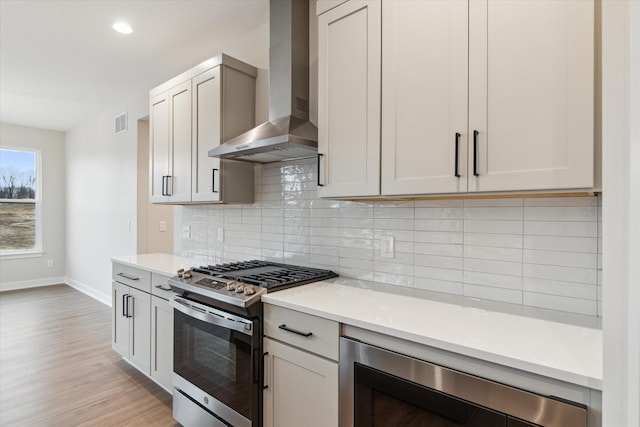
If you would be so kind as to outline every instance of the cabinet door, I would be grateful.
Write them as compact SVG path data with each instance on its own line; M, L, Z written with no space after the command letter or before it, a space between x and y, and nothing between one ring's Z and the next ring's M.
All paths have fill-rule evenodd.
M467 149L468 1L435 0L431 1L409 0L394 0L382 2L382 179L382 195L395 195L464 192L467 188Z
M168 94L164 93L150 99L150 104L149 163L149 167L150 203L161 203L167 201L166 190L166 180L169 173L169 157L170 153L169 130L169 103Z
M169 199L171 203L188 202L191 200L191 166L192 156L191 152L192 146L191 135L191 110L192 106L191 93L191 80L172 88L169 92L169 99L170 103L169 116L169 132L171 144L169 190L170 198Z
M220 73L221 67L216 67L199 75L192 80L193 90L193 146L192 201L220 201L220 182L221 174L219 158L208 157L208 151L220 145L221 141L221 77Z
M150 307L151 299L150 295L146 293L133 288L129 288L130 297L129 304L130 337L129 342L129 361L133 364L140 370L148 375L150 371Z
M319 195L323 197L338 197L378 195L380 191L380 88L381 32L381 1L371 1L351 0L336 7L318 17L318 38L319 90L318 94L319 162Z
M310 354L265 337L264 342L264 350L268 353L265 367L266 375L265 383L267 387L264 392L264 427L322 427L338 425L338 364Z
M168 301L153 295L151 305L151 377L159 383L166 389L170 391L173 389L172 377L173 369L173 310Z
M594 100L594 0L538 1L487 0L470 2L469 130L470 134L469 191L535 190L592 187L594 183ZM475 130L477 134L475 145L473 134Z
M112 348L126 358L130 357L129 356L130 324L129 319L126 315L126 299L129 294L129 287L114 281L112 284Z

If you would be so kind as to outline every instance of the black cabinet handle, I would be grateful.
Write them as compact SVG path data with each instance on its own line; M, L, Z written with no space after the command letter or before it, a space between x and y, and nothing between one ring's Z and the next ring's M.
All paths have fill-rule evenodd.
M212 192L214 193L218 193L217 189L216 191L215 188L215 174L218 170L217 168L213 168L212 171Z
M118 272L117 275L124 278L135 281L139 280L139 277L130 275L122 272Z
M166 196L166 176L162 176L162 187L161 192L162 196Z
M478 169L477 161L478 159L478 136L479 132L476 130L474 130L473 133L474 152L473 173L474 176L479 176Z
M126 308L127 308L126 300L127 294L123 294L122 297L122 316L124 317L128 317Z
M456 132L455 135L455 156L454 175L457 179L458 178L460 177L459 170L459 164L458 166L459 160L459 139L461 135L461 134Z
M129 309L130 309L130 304L129 302L132 297L131 295L126 295L126 301L127 311L126 309L127 315L125 316L129 318L133 317L133 313L132 315Z
M171 291L171 288L169 287L165 287L161 285L156 285L155 287L158 289L166 291Z
M286 324L283 324L279 326L279 329L285 330L285 331L289 332L305 337L309 337L313 335L312 332L301 332L287 327Z
M263 390L267 389L269 388L268 384L264 384L263 386ZM263 354L263 360L264 362L264 358L270 353L266 352L264 353ZM266 365L264 368L264 372L266 373Z
M166 183L167 181L166 188L166 196L171 196L172 194L172 183L173 183L171 175L167 175L166 178L167 178Z
M322 158L323 154L319 153L317 155L317 184L319 187L325 185L320 183L320 171L321 165L320 167L321 160L321 156Z

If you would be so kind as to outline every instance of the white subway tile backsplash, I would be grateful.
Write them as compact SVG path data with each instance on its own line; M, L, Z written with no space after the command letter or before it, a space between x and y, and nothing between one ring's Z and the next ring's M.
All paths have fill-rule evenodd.
M414 262L416 266L432 267L452 269L463 270L463 258L459 257L454 257L433 255L415 254L414 257Z
M524 207L524 221L596 221L597 213L597 208L588 206L586 207Z
M596 284L597 280L597 270L595 269L573 267L555 266L523 263L523 277L547 279L589 284Z
M502 221L517 220L522 220L523 216L523 207L509 207L495 206L493 207L477 207L465 208L464 213L464 219L477 220L498 220Z
M602 258L601 197L506 198L453 200L382 201L370 202L318 199L316 188L316 165L313 159L255 166L256 203L249 205L202 205L181 207L181 223L174 226L192 225L192 238L177 240L176 252L184 256L199 256L211 263L217 263L256 258L333 270L342 276L434 291L593 315L602 314ZM393 235L395 242L395 258L383 258L380 253L380 238ZM225 242L217 242L218 230L224 228Z
M523 291L532 292L576 298L595 300L597 297L597 286L581 283L573 283L553 280L528 278L524 277L523 280Z
M492 300L506 302L516 304L522 304L522 293L520 290L516 290L471 284L464 283L463 295L468 297Z
M590 197L558 197L536 198L528 198L524 199L524 206L554 207L561 207L594 206L598 206L598 197L588 196Z
M460 282L455 282L442 280L431 278L420 277L416 275L414 278L414 287L420 289L451 294L459 295L463 295L463 284Z
M597 238L581 237L567 237L545 236L524 236L524 248L527 249L550 250L590 253L597 253Z
M506 234L523 235L523 221L519 220L515 221L478 220L464 220L464 233L479 233L502 234Z
M467 245L474 246L497 247L504 248L523 248L523 239L521 235L494 234L486 233L465 233L464 238L464 243L466 247Z
M465 258L483 259L490 260L499 260L519 263L522 262L523 257L523 253L522 249L516 248L491 247L479 246L469 246L465 245L464 247L463 254Z
M572 267L593 268L597 263L597 254L560 251L538 250L534 250L524 249L522 260L526 263L551 265Z
M524 221L524 235L531 235L553 236L576 237L596 237L597 231L596 223L589 221L579 222L561 221L563 222L543 221Z
M462 282L463 275L463 271L460 269L452 269L444 268L428 267L416 265L414 271L416 277L426 278L430 278L454 282Z
M522 276L523 265L519 262L513 262L499 261L464 258L464 271L471 271L514 276Z
M520 276L514 276L480 272L464 271L463 279L465 284L471 284L511 289L521 291L522 291L523 278Z

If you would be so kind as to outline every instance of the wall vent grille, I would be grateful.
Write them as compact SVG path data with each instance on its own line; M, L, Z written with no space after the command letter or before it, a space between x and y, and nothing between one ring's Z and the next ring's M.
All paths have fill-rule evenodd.
M127 123L127 113L125 112L115 117L115 134L117 135L121 133L125 132L128 130Z

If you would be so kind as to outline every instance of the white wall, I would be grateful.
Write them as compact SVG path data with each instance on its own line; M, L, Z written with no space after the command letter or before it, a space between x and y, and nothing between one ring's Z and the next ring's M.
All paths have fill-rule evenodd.
M63 283L65 273L65 135L61 132L1 123L0 128L0 144L5 147L32 149L40 149L42 156L42 194L43 248L44 252L43 256L27 258L0 260L0 290L12 289L47 284ZM53 260L55 266L47 268L47 260Z
M66 180L67 201L66 232L67 254L66 272L68 283L106 303L111 304L111 256L136 254L137 216L136 210L137 192L137 120L148 115L148 94L141 94L92 118L67 133L66 150L67 175ZM114 136L114 117L124 111L128 112L129 131Z
M604 289L603 331L604 335L603 424L606 427L636 427L640 425L640 176L639 168L640 164L640 1L603 1L603 185L604 281L608 284Z

